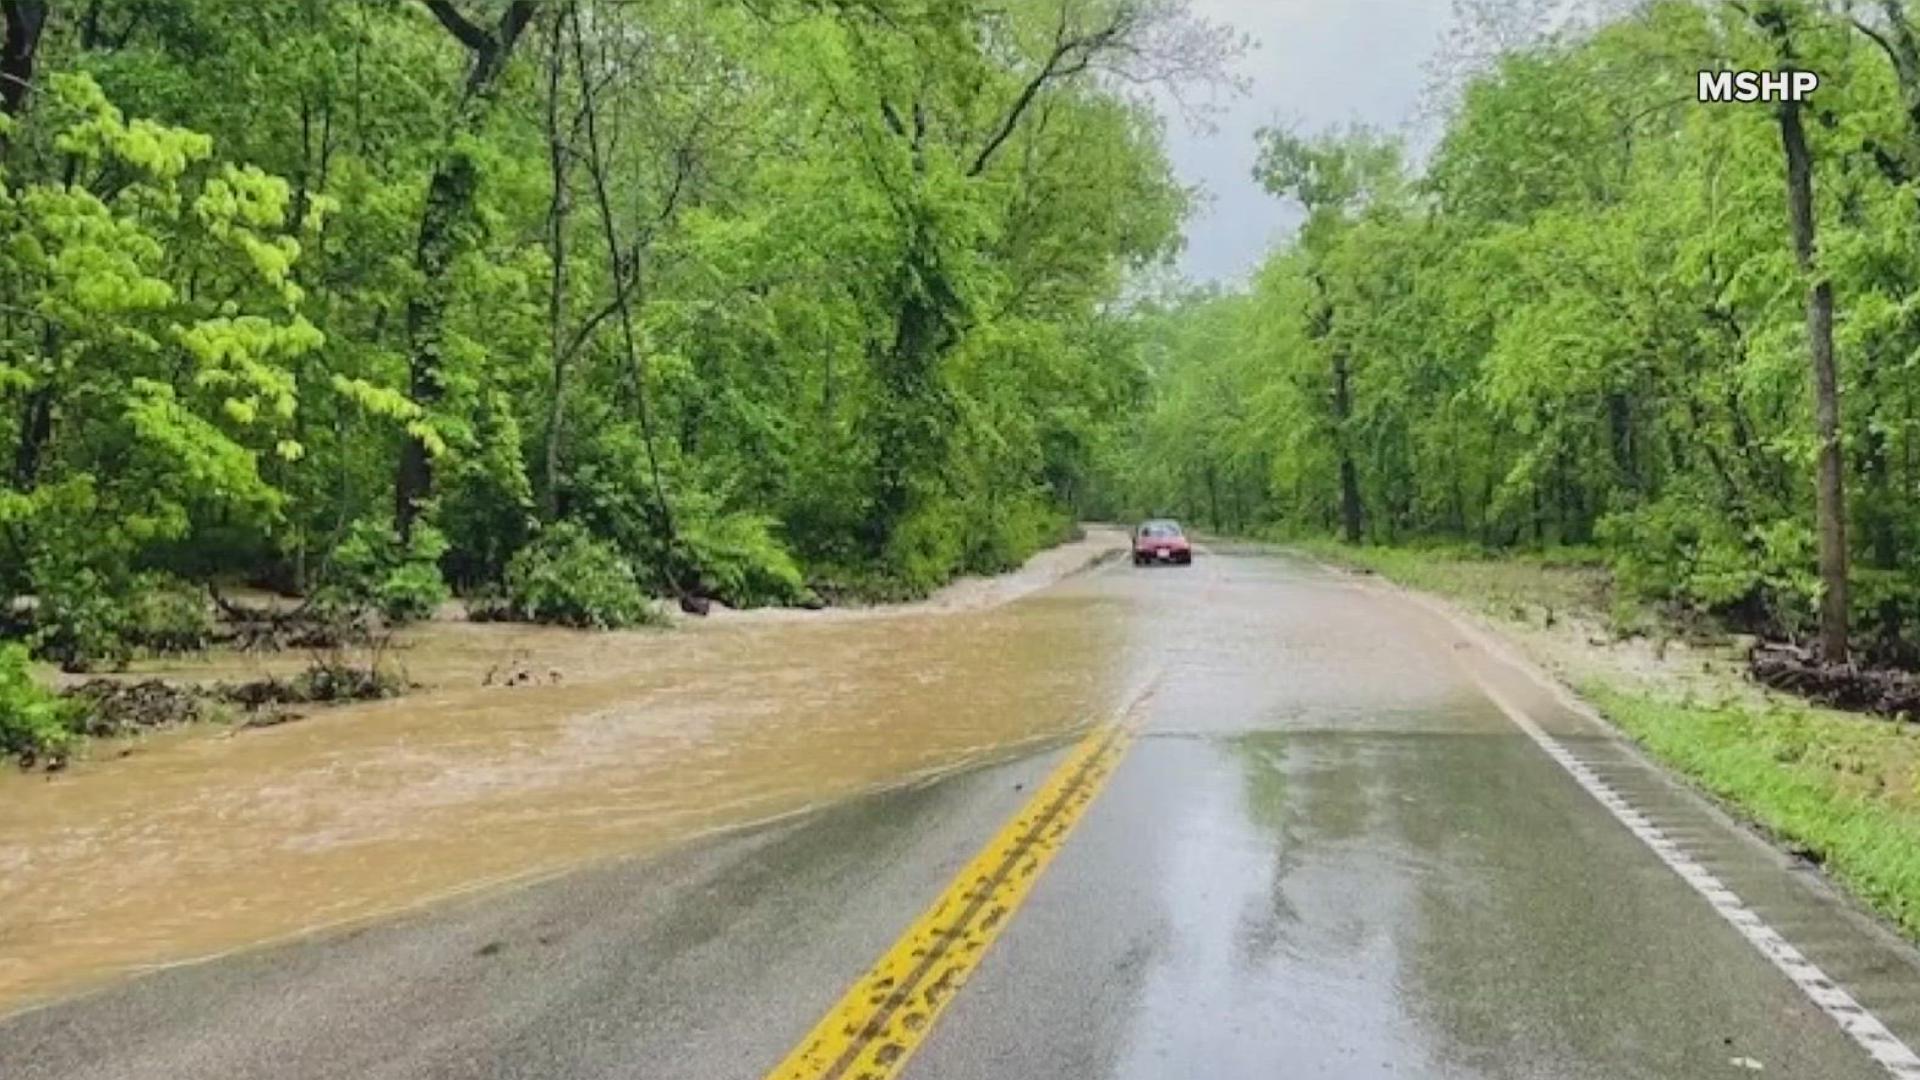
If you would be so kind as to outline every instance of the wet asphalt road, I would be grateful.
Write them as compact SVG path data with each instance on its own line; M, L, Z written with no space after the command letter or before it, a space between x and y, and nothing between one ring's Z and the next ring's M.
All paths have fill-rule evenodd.
M1760 1076L1847 1080L1887 1073L1486 698L1488 684L1529 714L1911 1045L1920 1035L1920 969L1913 952L1834 897L1815 876L1755 840L1424 607L1283 557L1219 551L1187 570L1110 567L1021 602L1085 604L1126 626L1126 668L1145 688L1140 739L904 1073L915 1080L1345 1077L1684 1078ZM1057 750L850 802L654 859L617 862L362 929L148 975L90 996L0 1020L0 1076L7 1080L210 1077L622 1077L759 1080L1007 820L1066 752Z

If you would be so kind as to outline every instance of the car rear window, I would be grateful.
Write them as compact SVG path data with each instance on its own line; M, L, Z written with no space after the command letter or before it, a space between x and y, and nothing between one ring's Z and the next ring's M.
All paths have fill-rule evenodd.
M1154 537L1159 538L1180 536L1181 532L1178 526L1172 523L1150 523L1142 526L1140 534L1144 537Z

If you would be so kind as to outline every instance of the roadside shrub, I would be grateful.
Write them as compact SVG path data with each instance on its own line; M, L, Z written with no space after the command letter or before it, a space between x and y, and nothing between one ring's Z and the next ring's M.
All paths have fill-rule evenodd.
M930 499L904 516L896 527L885 552L886 572L899 583L900 596L885 599L919 598L951 580L964 567L967 552L965 540L967 523L958 502L948 499Z
M666 585L664 578L648 583L647 578L667 568L669 555L665 528L646 477L651 469L643 443L629 425L607 425L585 442L561 493L569 521L626 556L643 583ZM689 504L705 498L698 483L683 485L669 478L673 486L676 523L682 524L701 515L702 507Z
M160 574L146 574L137 578L127 601L122 635L134 646L155 653L177 653L203 650L211 642L215 631L214 616L207 596L203 591L180 579Z
M138 652L173 653L200 650L210 643L216 627L207 597L191 585L172 576L155 572L135 575L114 574L66 560L55 560L35 569L36 601L30 618L35 653L72 673L123 669Z
M535 542L514 555L506 569L507 600L514 615L522 620L587 628L613 629L657 620L629 564L613 546L597 539L576 523L562 522L548 527Z
M919 600L965 573L991 574L1017 568L1040 549L1077 537L1078 528L1067 514L1037 497L1005 499L991 505L942 496L926 498L899 521L880 560L842 559L812 564L814 586L831 602L905 602Z
M767 516L750 514L731 514L687 523L680 537L693 573L705 593L736 607L802 604L815 600L796 561L774 535L775 521Z
M81 716L80 706L39 685L31 675L28 650L22 644L0 644L0 752L29 764L37 760L58 760L64 757L77 738L76 728Z
M466 594L464 598L468 622L507 622L518 621L512 601L499 583L487 583Z
M1071 537L1075 527L1068 516L1039 498L1025 498L1008 501L990 513L984 513L978 527L967 531L972 540L964 570L986 574L999 573L1017 568L1039 550Z
M90 566L65 566L35 575L36 603L33 620L35 653L70 672L80 673L103 669L116 670L124 668L132 656L132 646L122 631L129 621L122 585Z
M362 519L351 526L344 540L334 549L319 596L324 606L342 613L377 612L390 626L428 619L450 594L437 562L447 549L447 540L437 529L417 524L404 545L395 530L381 522Z
M1869 662L1912 669L1920 668L1920 585L1909 571L1885 569L1856 565L1852 571L1850 594L1854 632Z
M1615 514L1599 522L1598 537L1611 554L1617 583L1632 594L1722 616L1737 628L1790 636L1810 626L1819 593L1812 531L1793 518L1762 522L1742 530L1727 514L1711 509L1713 500L1675 496L1628 513Z

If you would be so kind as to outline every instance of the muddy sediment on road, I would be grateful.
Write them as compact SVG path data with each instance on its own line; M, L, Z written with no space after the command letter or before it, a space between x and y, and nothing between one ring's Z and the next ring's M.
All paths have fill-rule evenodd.
M1477 559L1404 551L1391 552L1397 557L1374 566L1375 552L1312 546L1315 561L1334 571L1385 582L1385 586L1427 594L1518 647L1530 660L1570 687L1597 679L1676 699L1764 701L1764 689L1745 680L1747 640L1726 635L1716 638L1672 632L1621 633L1608 609L1611 596L1610 574L1602 568L1518 559Z
M1129 536L1125 527L1093 525L1084 527L1082 536L1036 554L1018 569L1001 575L965 577L940 588L924 600L895 604L830 606L816 609L776 608L737 610L713 605L707 617L720 622L768 622L852 620L936 614L956 614L981 611L1009 603L1085 570L1123 556L1129 549ZM697 616L689 621L696 623L707 620Z
M716 618L679 631L590 632L502 624L434 623L394 655L418 688L404 698L333 707L307 722L250 730L188 726L127 743L101 742L83 766L57 774L0 773L0 1013L127 973L391 912L475 888L564 869L600 857L657 850L705 832L788 814L815 804L1004 756L1012 748L1060 738L1116 709L1130 690L1124 628L1090 591L1042 588L1125 541L1108 536L1015 584L969 587L965 601L948 598L887 613L818 618ZM294 674L310 658L299 654L226 655L142 672L208 684Z

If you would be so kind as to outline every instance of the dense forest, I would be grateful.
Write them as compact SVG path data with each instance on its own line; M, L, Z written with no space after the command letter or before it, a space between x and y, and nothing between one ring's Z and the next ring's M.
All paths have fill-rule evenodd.
M918 595L960 573L1009 567L1089 515L1178 513L1222 530L1599 553L1626 592L1814 645L1828 661L1920 662L1920 162L1920 8L1903 0L1593 3L1580 26L1553 28L1547 0L1463 0L1430 145L1365 128L1262 131L1256 178L1303 222L1243 286L1166 284L1195 195L1176 180L1162 144L1169 104L1226 84L1244 43L1175 0L446 0L0 0L0 639L0 688L22 701L29 654L77 671L118 665L142 651L203 645L242 586L280 591L325 618L405 623L461 594L475 616L615 627L649 619L656 599L755 606ZM1807 102L1701 104L1700 71L1808 69L1822 84Z
M1462 80L1434 147L1417 169L1402 142L1367 129L1262 132L1258 178L1306 220L1243 290L1170 293L1141 311L1154 396L1134 445L1135 502L1243 531L1263 527L1336 534L1353 543L1455 542L1497 550L1575 547L1602 552L1631 593L1814 645L1829 659L1914 664L1920 653L1920 248L1920 7L1902 1L1834 2L1645 3L1578 30L1506 39ZM1700 104L1700 70L1812 70L1822 83L1807 102ZM1489 38L1520 5L1487 5Z
M1172 177L1151 95L1212 83L1240 44L1171 0L1058 0L1009 6L938 0L6 0L0 67L0 586L10 633L74 670L112 663L151 645L197 639L207 594L250 584L403 620L429 613L456 591L494 615L613 626L645 618L647 595L748 605L920 593L960 572L1004 568L1061 535L1097 490L1145 388L1141 344L1118 301L1131 274L1174 253L1189 195Z

